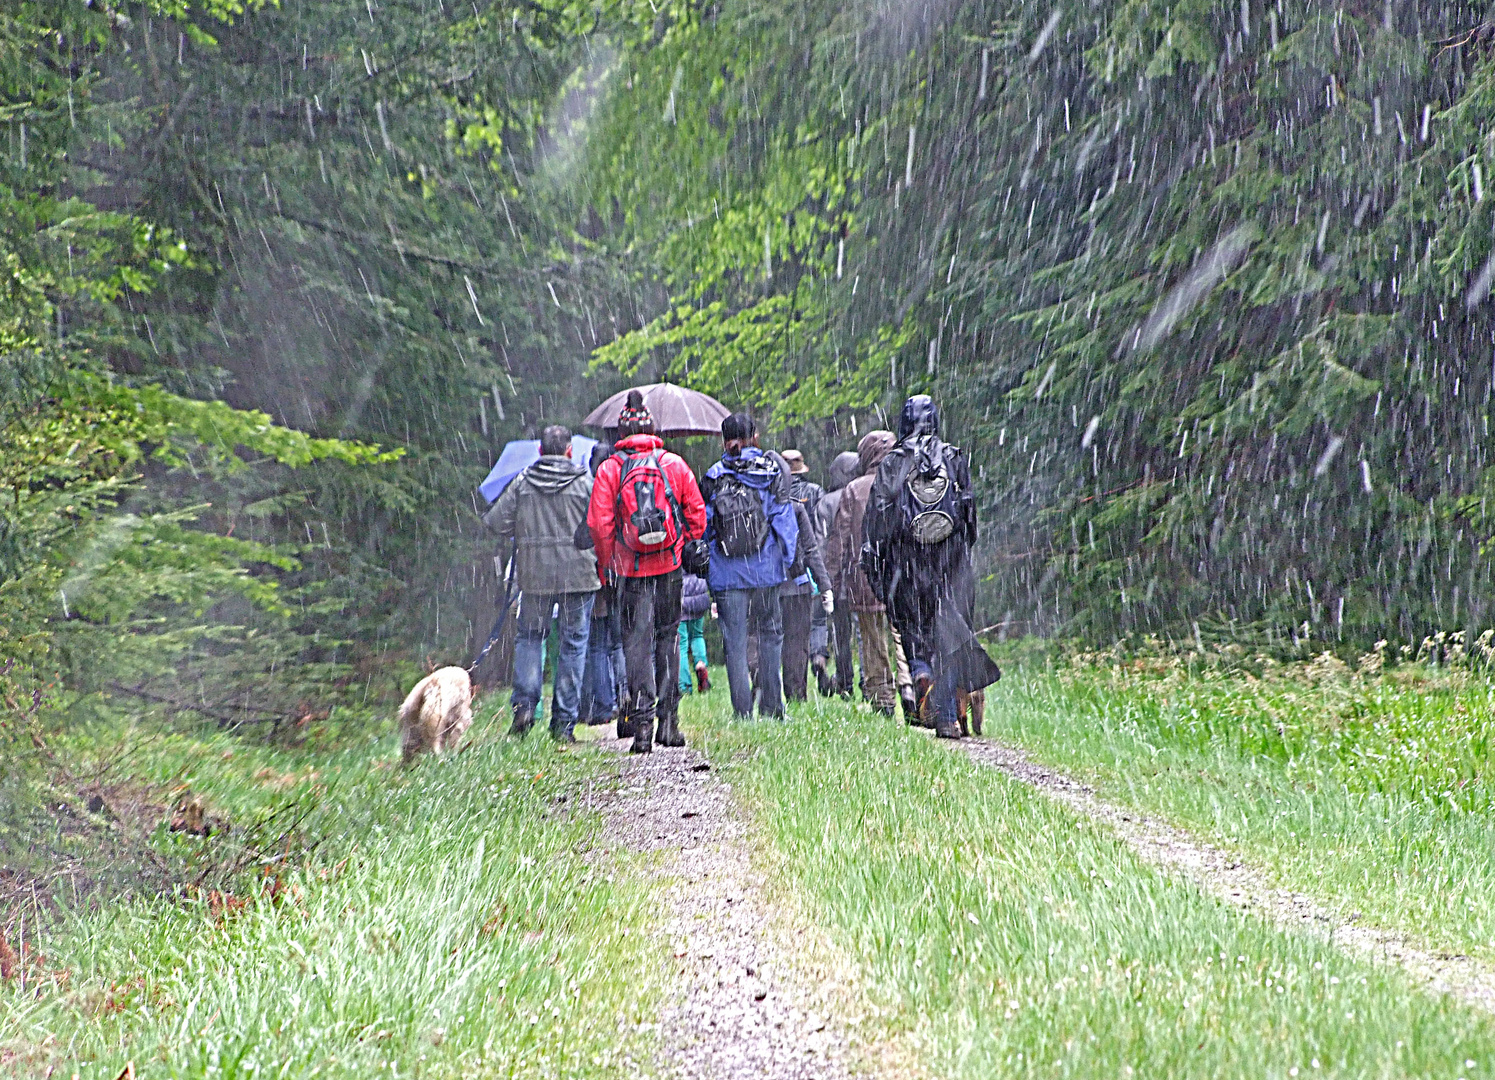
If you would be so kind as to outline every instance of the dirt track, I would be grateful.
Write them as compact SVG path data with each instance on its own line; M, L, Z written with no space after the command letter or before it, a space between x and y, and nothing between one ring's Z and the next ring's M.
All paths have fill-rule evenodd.
M803 1080L832 1080L853 1075L853 1060L860 1060L853 1028L863 1007L850 965L838 958L814 927L808 927L764 888L764 874L753 865L748 825L729 785L718 778L702 754L692 749L661 749L640 758L621 753L629 744L607 740L601 744L619 752L617 792L603 803L608 840L636 851L660 851L666 903L653 930L665 940L678 967L677 994L660 1018L661 1068L680 1078Z
M1089 788L1068 776L1032 762L1022 751L983 739L964 739L958 744L975 762L990 766L1040 790L1085 815L1112 827L1144 861L1181 874L1226 902L1269 919L1285 929L1306 929L1324 936L1350 954L1400 967L1430 991L1445 993L1487 1012L1495 1012L1495 972L1470 957L1436 952L1417 947L1406 934L1356 925L1355 917L1344 918L1309 895L1275 886L1263 871L1243 864L1235 855L1201 841L1179 828L1102 800Z

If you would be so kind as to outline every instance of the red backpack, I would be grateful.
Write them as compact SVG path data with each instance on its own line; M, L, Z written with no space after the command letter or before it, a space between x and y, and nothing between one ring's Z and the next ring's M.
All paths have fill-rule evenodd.
M619 452L614 456L621 464L615 514L617 534L623 545L637 556L673 549L683 534L683 513L661 462L659 450L630 455Z

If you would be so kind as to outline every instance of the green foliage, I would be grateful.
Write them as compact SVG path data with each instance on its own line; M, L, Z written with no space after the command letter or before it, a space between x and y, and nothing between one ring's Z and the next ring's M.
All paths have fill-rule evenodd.
M1168 5L1118 0L1083 10L995 0L915 14L889 4L851 16L835 3L801 6L772 22L764 8L728 3L690 30L690 45L645 42L622 62L610 105L615 129L594 141L603 189L616 192L629 226L624 236L672 293L664 315L596 355L624 368L657 356L672 376L752 402L787 428L837 412L840 431L882 421L907 393L929 390L944 402L948 433L971 449L984 492L986 597L992 619L1014 628L1102 637L1202 620L1243 630L1314 624L1370 641L1386 632L1413 639L1434 624L1483 620L1490 592L1486 522L1491 201L1484 196L1493 69L1481 8L1474 4L1342 5L1194 0ZM803 237L770 259L776 277L765 281L764 234ZM831 274L838 222L848 236L841 281ZM776 338L769 329L785 301L801 317Z

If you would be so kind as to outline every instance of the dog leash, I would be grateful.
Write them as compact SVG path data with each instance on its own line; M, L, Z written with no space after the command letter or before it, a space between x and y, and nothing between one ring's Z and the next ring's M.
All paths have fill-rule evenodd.
M479 666L502 636L508 616L512 599L514 579L514 561L517 556L517 537L512 548L506 576L505 590L502 605L494 625L485 643L475 659L466 669L469 675Z

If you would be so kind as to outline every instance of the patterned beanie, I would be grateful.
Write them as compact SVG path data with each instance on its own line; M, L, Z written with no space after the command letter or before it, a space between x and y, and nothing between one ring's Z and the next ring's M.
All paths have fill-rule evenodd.
M625 405L620 412L618 426L620 434L651 433L654 428L653 418L644 403L641 391L632 388L628 393Z

